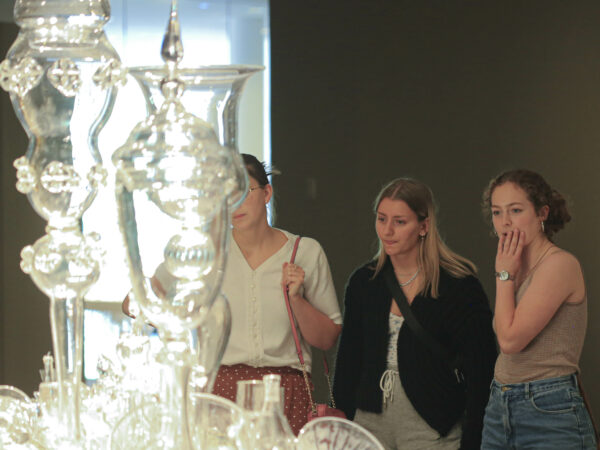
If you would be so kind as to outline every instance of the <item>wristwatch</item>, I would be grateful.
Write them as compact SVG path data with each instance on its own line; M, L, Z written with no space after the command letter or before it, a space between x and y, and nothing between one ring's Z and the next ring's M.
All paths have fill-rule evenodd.
M495 276L501 281L503 281L514 280L514 276L513 278L507 271L503 270L499 272L495 272Z

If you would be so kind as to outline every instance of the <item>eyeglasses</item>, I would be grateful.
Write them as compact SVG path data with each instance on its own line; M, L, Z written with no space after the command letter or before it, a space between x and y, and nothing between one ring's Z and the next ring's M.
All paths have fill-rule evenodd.
M264 188L264 186L259 186L261 185L254 187L249 187L248 190L248 194L249 194L253 191L255 190Z

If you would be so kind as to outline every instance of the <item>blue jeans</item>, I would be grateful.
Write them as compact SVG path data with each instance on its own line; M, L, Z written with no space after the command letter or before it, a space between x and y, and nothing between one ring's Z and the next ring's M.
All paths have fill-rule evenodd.
M501 384L494 380L491 385L490 398L485 413L481 450L512 449L519 450L523 449L564 450L586 449L595 450L596 447L592 424L578 387L575 374L561 377L514 384Z

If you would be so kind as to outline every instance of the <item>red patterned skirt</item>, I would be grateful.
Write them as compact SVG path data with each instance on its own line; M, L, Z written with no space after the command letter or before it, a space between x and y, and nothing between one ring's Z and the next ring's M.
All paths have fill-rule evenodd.
M308 414L310 410L310 402L302 372L299 370L288 367L253 367L242 364L234 365L221 365L218 372L213 389L214 394L236 402L237 382L243 380L262 379L263 376L269 374L277 374L281 376L281 385L284 389L284 413L294 434L297 435L301 428L306 424Z

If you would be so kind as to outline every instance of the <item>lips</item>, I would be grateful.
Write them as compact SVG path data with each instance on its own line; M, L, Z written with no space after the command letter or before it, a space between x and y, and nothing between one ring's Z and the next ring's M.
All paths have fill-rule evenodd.
M233 218L235 220L239 219L245 216L247 214L242 213L242 214L233 215L232 219Z

